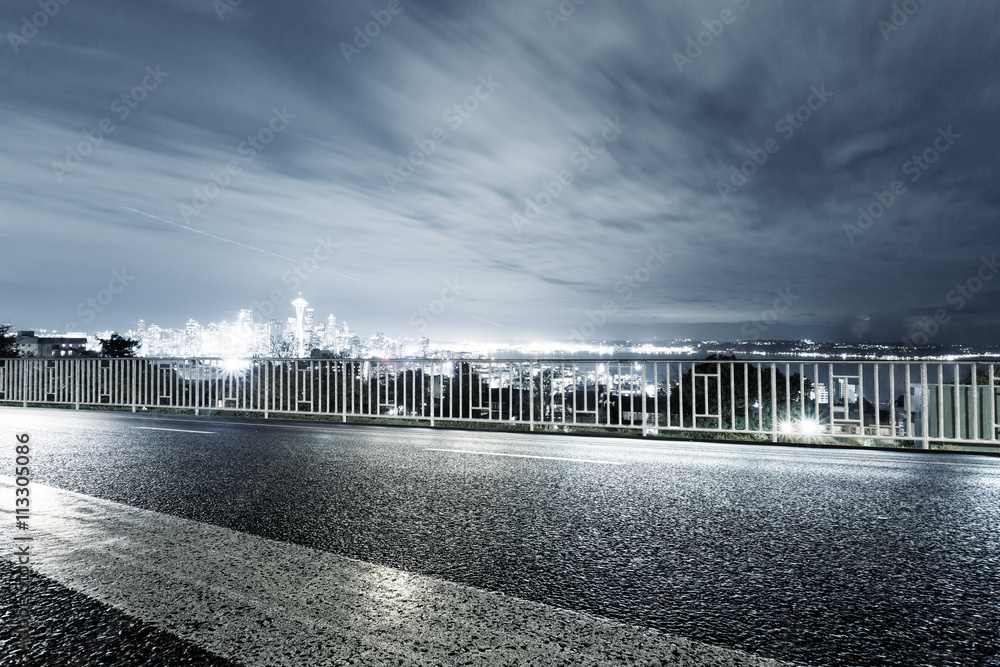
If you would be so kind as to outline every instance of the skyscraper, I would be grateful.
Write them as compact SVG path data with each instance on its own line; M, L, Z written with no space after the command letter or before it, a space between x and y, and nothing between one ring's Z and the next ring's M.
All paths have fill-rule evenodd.
M306 349L310 350L318 345L315 339L315 313L313 308L306 308L303 321L304 342Z
M267 334L267 356L277 356L278 351L281 349L285 328L284 324L273 318L268 321L266 326Z
M184 354L187 356L196 356L201 353L202 333L202 327L198 322L193 319L189 319L185 327L184 344Z
M323 347L328 349L334 345L338 333L337 326L337 321L334 315L330 314L327 319L327 321L323 343Z

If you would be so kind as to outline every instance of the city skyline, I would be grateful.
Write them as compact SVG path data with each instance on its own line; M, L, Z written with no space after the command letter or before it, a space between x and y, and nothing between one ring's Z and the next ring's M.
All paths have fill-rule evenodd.
M929 341L875 341L863 343L832 340L796 340L755 337L727 340L684 338L667 339L545 338L442 339L414 336L412 332L358 331L332 313L323 318L301 294L296 297L302 308L302 329L299 324L299 311L291 304L275 317L264 318L253 308L239 309L220 320L200 321L190 318L181 324L152 318L138 320L125 330L62 331L19 327L8 331L20 341L27 356L49 356L34 349L39 339L58 350L52 356L74 356L70 348L86 346L91 352L101 352L101 341L116 332L139 343L134 352L139 356L173 358L222 358L232 360L266 357L277 358L307 358L317 353L349 358L454 358L458 359L578 357L584 355L641 359L654 357L699 358L715 355L737 358L879 359L883 360L922 359L937 360L986 359L1000 356L1000 344L947 344Z
M447 0L297 4L183 0L127 9L107 0L81 5L18 0L1 7L4 146L4 222L0 224L1 320L20 328L128 331L138 319L207 321L247 308L282 321L299 291L321 312L336 312L361 332L442 340L813 340L977 345L995 343L1000 316L996 181L999 46L992 35L1000 7L890 1L778 6L742 0L631 3L628 7L575 2L481 6Z

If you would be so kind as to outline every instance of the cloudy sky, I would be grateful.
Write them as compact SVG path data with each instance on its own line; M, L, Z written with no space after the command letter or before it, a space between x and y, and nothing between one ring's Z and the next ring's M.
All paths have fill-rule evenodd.
M98 0L6 0L0 9L0 171L0 318L22 328L126 330L139 318L165 326L228 319L242 307L285 318L298 291L324 316L332 312L363 334L408 332L434 339L568 337L582 330L598 338L798 338L893 341L937 314L942 323L934 342L997 342L999 284L992 262L1000 253L1000 6L996 2L684 0L481 2L457 0L163 0L153 3Z

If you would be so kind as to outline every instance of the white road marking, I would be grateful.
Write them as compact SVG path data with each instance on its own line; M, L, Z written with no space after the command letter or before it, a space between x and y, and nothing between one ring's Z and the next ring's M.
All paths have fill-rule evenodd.
M202 431L196 430L174 429L170 428L148 427L136 427L137 429L144 430L155 430L162 431L181 432L190 433L209 434L213 434L217 432L213 431Z
M465 665L471 654L490 664L561 664L571 657L574 664L599 665L635 664L710 665L777 667L779 663L747 654L458 584L300 546L32 483L30 566L39 573L229 660L248 666L343 664ZM0 540L7 544L15 532L12 502L0 504ZM0 476L0 497L13 497L14 478ZM17 559L7 551L0 558Z
M609 461L605 460L584 459L531 455L513 454L483 451L448 449L425 448L424 451L430 451L484 455L536 459L554 460L575 462L592 463L612 465L624 465L624 462Z
M749 443L733 446L731 442L716 442L704 441L681 445L669 442L651 443L645 446L634 445L574 442L573 446L597 449L617 449L658 453L687 454L694 456L726 456L742 458L746 453L756 457L782 460L787 459L847 460L865 463L878 463L883 462L980 467L1000 467L1000 462L951 462L930 460L940 455L928 453L925 459L907 459L895 458L897 454L891 451L877 450L868 451L860 450L867 457L830 454L820 453L824 450L790 447L786 449L765 451L762 449L755 451L751 447L770 448L774 446L768 443ZM520 444L538 444L523 440ZM974 452L967 456L977 456ZM905 450L898 453L903 455Z
M804 459L809 458L820 460L843 460L867 463L913 463L931 465L936 465L982 467L1000 467L1000 464L978 463L954 462L913 459L900 459L889 456L882 457L878 456L867 458L813 454L814 455L802 455L788 454L788 458ZM779 453L774 456L781 456Z

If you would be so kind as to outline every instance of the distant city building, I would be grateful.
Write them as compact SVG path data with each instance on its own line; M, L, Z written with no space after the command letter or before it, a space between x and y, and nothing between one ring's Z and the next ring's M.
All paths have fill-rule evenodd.
M307 352L318 345L316 340L315 323L315 312L313 308L306 308L303 319L303 334Z
M846 378L837 378L836 393L836 399L839 404L844 404L845 400L849 404L855 404L858 400L858 386L849 382Z
M281 349L285 332L285 325L282 323L272 318L267 322L266 329L267 356L270 356Z
M334 315L330 314L327 319L325 332L324 347L332 342L331 338L336 336L337 328L337 320Z
M197 321L189 319L186 326L184 339L185 345L185 356L197 356L201 351L202 326Z
M77 356L86 351L88 340L86 334L45 335L37 334L32 330L18 332L15 343L24 355L47 358L56 357Z

